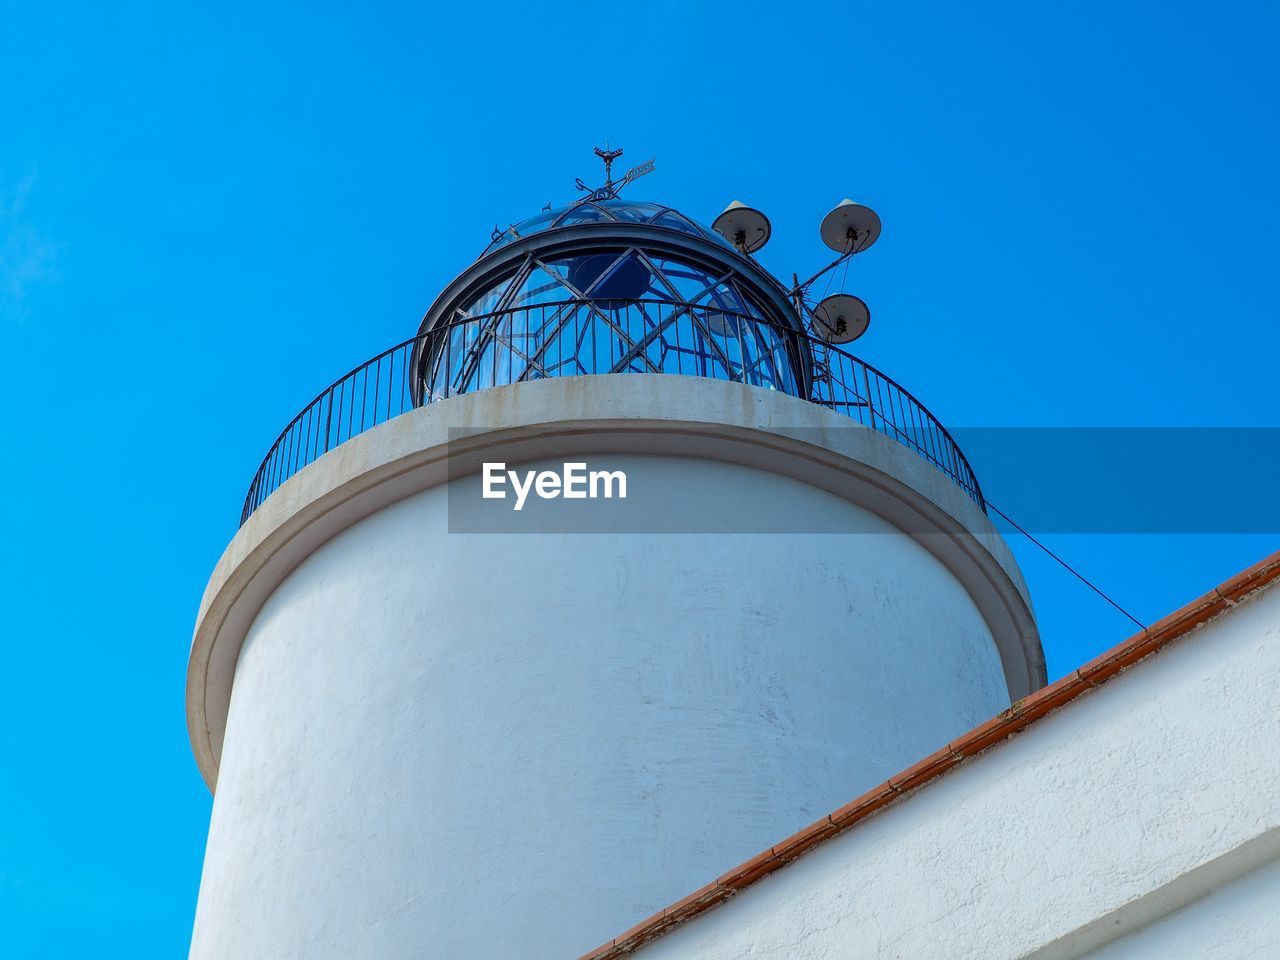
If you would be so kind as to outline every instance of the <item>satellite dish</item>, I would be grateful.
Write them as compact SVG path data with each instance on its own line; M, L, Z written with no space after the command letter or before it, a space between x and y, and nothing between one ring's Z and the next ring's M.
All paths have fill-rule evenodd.
M864 334L870 324L870 310L863 300L853 295L840 293L832 295L824 299L814 307L811 328L817 337L831 344L843 344L853 341Z
M723 236L743 253L753 253L763 248L771 237L771 223L762 212L735 200L715 219L711 227Z
M864 251L875 243L881 231L881 221L877 214L870 208L846 198L823 218L820 228L821 238L826 245L840 254L856 253Z

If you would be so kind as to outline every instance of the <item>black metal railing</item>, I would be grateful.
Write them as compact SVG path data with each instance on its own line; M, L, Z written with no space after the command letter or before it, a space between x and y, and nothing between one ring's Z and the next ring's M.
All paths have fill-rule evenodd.
M903 386L859 359L823 340L749 316L706 306L654 301L599 301L577 300L518 307L459 320L397 344L346 374L323 391L290 422L267 453L249 488L240 523L290 476L347 440L418 406L490 387L550 377L600 373L676 373L751 384L798 396L838 412L905 445L956 482L982 509L986 508L977 478L951 435Z

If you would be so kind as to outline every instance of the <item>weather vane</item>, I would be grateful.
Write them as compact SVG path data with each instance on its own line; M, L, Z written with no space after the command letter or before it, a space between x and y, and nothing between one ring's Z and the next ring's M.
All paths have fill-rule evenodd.
M636 179L654 170L655 162L652 158L629 170L618 182L612 179L612 163L625 152L620 148L613 150L607 141L605 147L594 147L594 152L605 164L605 184L598 188L589 187L579 178L575 178L575 186L587 194L577 202L581 203L591 201L607 200L616 198L621 189Z
M589 186L580 178L575 178L575 186L585 194L570 206L575 206L589 202L615 199L623 188L635 180L653 171L656 161L652 158L629 170L616 182L612 177L612 163L624 154L621 148L614 149L606 140L605 147L594 147L594 152L605 164L605 182L603 186L595 188ZM506 229L495 225L491 233L491 242L496 243L506 237L517 239L521 236L515 224L511 224ZM544 213L550 210L552 205L549 203L541 209Z

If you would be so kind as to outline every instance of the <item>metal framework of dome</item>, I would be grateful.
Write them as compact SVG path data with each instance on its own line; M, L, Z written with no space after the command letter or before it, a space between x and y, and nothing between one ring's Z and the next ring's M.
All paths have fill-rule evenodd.
M639 223L677 231L711 240L723 245L732 246L718 233L685 216L671 207L649 202L614 199L586 200L552 210L548 210L502 229L495 229L490 243L481 256L487 255L497 248L519 239L560 227L583 223Z
M557 376L628 372L682 373L746 383L804 396L811 362L794 333L803 329L787 291L766 271L715 232L665 205L617 198L613 180L575 204L541 213L498 232L478 260L443 292L421 323L422 348L415 352L414 399L423 402L493 386Z

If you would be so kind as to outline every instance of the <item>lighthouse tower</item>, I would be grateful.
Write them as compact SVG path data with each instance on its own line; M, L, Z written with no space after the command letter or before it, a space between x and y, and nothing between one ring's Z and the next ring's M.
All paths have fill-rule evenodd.
M723 235L668 207L619 195L645 168L500 232L430 307L417 333L326 388L282 433L253 480L239 529L214 571L200 607L188 672L187 717L196 761L215 797L190 955L195 959L575 958L1043 685L1043 658L1023 578L986 514L980 484L949 434L906 389L853 355L845 342L866 326L854 298L813 306L803 286L785 287L751 256L768 233L747 207L728 210ZM840 262L872 243L870 211L841 206L827 222Z

